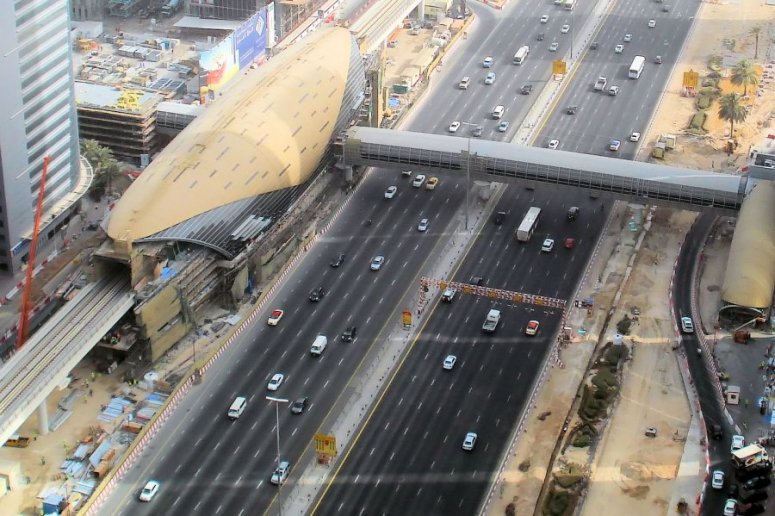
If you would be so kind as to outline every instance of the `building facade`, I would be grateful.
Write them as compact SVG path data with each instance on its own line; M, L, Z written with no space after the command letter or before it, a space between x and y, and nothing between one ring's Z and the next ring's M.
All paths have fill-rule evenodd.
M0 90L3 101L0 105L0 214L0 271L18 271L27 259L44 156L51 156L45 188L44 211L41 226L41 241L54 237L56 227L62 227L70 212L58 205L75 187L79 170L79 149L76 110L74 99L71 45L69 37L69 0L7 0L0 3L0 71L4 79L0 84Z

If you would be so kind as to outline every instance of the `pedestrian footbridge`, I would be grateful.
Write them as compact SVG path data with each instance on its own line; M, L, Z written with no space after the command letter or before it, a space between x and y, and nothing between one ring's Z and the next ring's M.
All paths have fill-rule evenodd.
M748 184L748 177L666 166L606 157L524 146L515 144L444 135L439 135L365 127L351 127L342 142L343 164L349 166L353 165L410 169L436 175L465 174L474 179L522 184L529 187L544 184L581 189L634 202L663 205L695 210L713 210L734 215L741 208Z

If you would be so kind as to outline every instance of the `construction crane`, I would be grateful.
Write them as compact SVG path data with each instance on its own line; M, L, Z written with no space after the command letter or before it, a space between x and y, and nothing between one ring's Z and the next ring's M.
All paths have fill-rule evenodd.
M28 256L26 275L20 311L20 316L17 334L16 345L17 350L23 346L28 336L31 307L31 298L33 274L35 268L37 247L39 236L40 226L48 167L52 158L48 155L43 158L43 166L38 193L37 203L30 249Z

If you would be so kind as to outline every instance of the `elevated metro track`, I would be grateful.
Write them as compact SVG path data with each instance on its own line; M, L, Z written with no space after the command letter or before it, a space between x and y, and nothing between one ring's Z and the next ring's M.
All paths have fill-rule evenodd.
M5 442L47 397L66 377L78 363L99 340L134 304L134 298L125 275L115 275L85 286L78 295L53 315L51 319L33 334L24 347L9 360L0 371L0 442Z
M499 182L510 182L530 186L545 184L581 189L635 202L657 204L695 210L711 210L734 215L741 207L748 183L747 177L686 169L605 157L567 152L478 139L364 127L353 127L347 130L342 152L345 165L354 165L410 169L439 175L468 173L471 178Z
M385 42L388 37L415 8L420 4L420 0L396 0L388 2L379 2L369 9L354 23L348 28L354 36L363 54L368 54L378 49Z

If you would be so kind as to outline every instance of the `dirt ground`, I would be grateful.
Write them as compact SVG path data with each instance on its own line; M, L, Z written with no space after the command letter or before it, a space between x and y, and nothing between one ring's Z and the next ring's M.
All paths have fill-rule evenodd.
M597 449L587 496L581 514L591 516L605 513L612 506L622 513L647 515L667 512L683 451L691 415L675 354L671 348L675 338L675 331L666 299L673 268L680 242L696 216L692 212L658 210L655 221L644 242L616 313L612 319L614 324L634 305L640 309L639 320L624 343L630 344L632 358L624 367L620 398ZM658 433L655 439L644 437L646 427L655 427Z
M744 166L750 147L759 145L770 127L775 109L775 92L772 86L775 55L771 55L772 32L775 28L775 6L764 5L760 0L734 0L724 3L704 2L700 9L697 23L670 80L647 137L641 149L642 160L651 151L660 134L669 133L679 135L677 150L668 153L664 163L684 167L730 172ZM750 86L747 91L751 97L752 109L746 121L734 125L738 147L730 157L722 149L729 136L730 125L718 118L718 103L714 102L707 111L708 117L705 128L708 132L703 136L688 135L683 133L696 110L696 98L681 96L683 73L692 70L698 72L701 78L709 72L707 64L711 56L718 55L734 63L743 58L753 59L755 54L755 38L750 31L755 27L761 28L758 47L758 59L753 60L765 73L758 89ZM742 87L734 87L722 79L721 87L724 92L735 91L742 93ZM723 70L721 76L728 76L729 70Z

